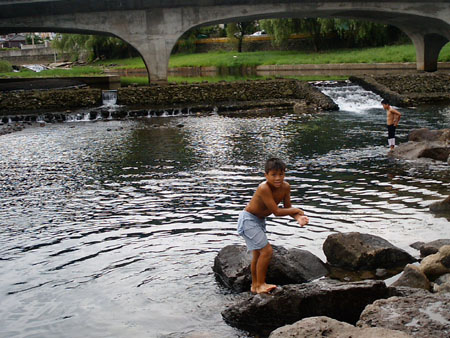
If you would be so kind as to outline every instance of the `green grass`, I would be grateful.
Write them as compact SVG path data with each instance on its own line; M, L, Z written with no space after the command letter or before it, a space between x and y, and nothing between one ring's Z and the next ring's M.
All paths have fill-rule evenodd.
M193 54L175 54L171 56L169 66L173 68L180 67L192 67L209 66L229 68L246 66L300 64L325 64L348 63L381 63L404 62L416 62L414 45L400 45L375 48L336 50L316 53L312 52L284 51L247 52L243 53L231 52L216 52ZM108 60L94 63L89 66L76 66L69 70L61 69L43 71L38 73L28 70L23 70L19 73L11 72L0 72L0 77L66 77L89 76L103 76L105 68L145 68L142 58ZM209 77L169 77L169 82L203 82L234 81L259 78L254 76L224 76ZM121 77L122 87L135 83L139 85L147 85L149 80L145 77ZM300 77L291 77L305 81L328 80L337 80L347 78L340 76L302 76ZM448 44L440 51L439 62L450 62L450 44Z
M381 63L404 62L416 62L415 49L413 45L400 45L398 46L389 46L373 48L336 50L321 52L281 51L247 52L240 53L234 52L216 52L192 54L175 54L171 56L169 63L169 67L173 68L182 67L198 67L202 66L231 67L267 65L306 64L326 64L349 63ZM129 59L117 59L98 62L97 65L107 66L114 65L110 68L145 68L144 64L141 58L133 58ZM450 44L448 44L441 50L439 61L450 62Z

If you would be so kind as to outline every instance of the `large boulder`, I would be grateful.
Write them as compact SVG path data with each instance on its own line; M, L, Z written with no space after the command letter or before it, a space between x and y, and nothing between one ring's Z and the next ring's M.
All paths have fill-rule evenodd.
M397 281L396 281L391 285L395 287L398 286L402 286L414 288L419 288L424 289L428 291L432 288L430 282L424 273L420 269L420 268L414 265L408 264L405 268L402 274Z
M440 213L443 212L450 212L450 196L447 197L447 198L441 201L436 202L432 203L429 207L432 212Z
M269 294L259 294L234 304L223 311L222 315L225 321L231 325L255 333L265 335L277 328L297 321L307 317L318 316L325 316L350 323L355 324L364 308L378 299L391 296L391 290L385 286L384 281L367 281L346 283L325 279L303 284L287 285L279 287Z
M406 297L393 297L386 299L381 299L366 307L362 313L360 319L357 324L358 327L381 327L390 329L403 331L414 337L419 337L448 338L450 335L450 295L446 294L441 294L437 295L425 291Z
M431 130L427 128L422 128L420 129L414 129L409 132L408 139L410 141L417 142L428 141L441 141L446 142L444 141L450 140L450 129L432 130Z
M298 249L286 249L282 247L273 246L273 256L269 265L266 281L277 285L281 285L307 282L325 276L328 272L326 266L318 257L307 251ZM249 291L251 284L251 274L250 267L252 255L248 253L245 246L239 245L229 245L220 250L215 259L213 269L219 282L231 289L238 292Z
M419 267L422 272L427 276L429 280L433 281L437 278L447 273L450 273L450 245L443 245L437 253L430 255L424 258L421 262Z
M417 260L405 251L393 245L389 242L382 238L374 235L366 234L354 232L348 233L337 233L328 236L323 245L323 249L328 261L331 265L351 270L375 270L381 268L389 269L403 267L407 264L415 262Z
M382 328L360 328L344 322L341 322L331 318L323 316L317 316L303 319L291 325L287 325L277 329L270 334L269 338L292 338L296 337L319 338L325 337L330 338L342 338L346 337L369 338L410 338L411 336L401 331L393 330Z
M395 157L410 160L415 160L421 158L426 158L441 161L449 161L450 153L450 148L449 144L450 138L450 129L430 130L427 128L416 129L409 132L409 142L401 144L394 149L389 155Z
M389 156L409 160L416 160L421 158L425 158L437 160L442 161L447 161L450 153L450 147L442 142L429 142L425 141L421 142L410 142L403 143L394 148L389 154Z

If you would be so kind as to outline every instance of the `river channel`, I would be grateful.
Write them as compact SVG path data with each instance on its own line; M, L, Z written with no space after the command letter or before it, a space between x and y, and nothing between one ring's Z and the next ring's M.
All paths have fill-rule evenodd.
M286 112L273 116L222 116L215 114L147 118L121 121L73 122L29 126L20 132L0 136L0 337L7 337L247 337L246 333L229 326L222 320L221 311L240 296L228 292L216 282L212 269L214 258L220 249L229 244L244 244L235 232L237 217L263 178L262 167L267 156L282 157L288 163L287 181L292 185L292 204L302 207L310 218L310 225L300 229L290 218L269 218L268 223L269 240L277 245L308 250L325 261L322 245L327 236L336 232L358 231L380 236L417 257L419 252L408 246L414 242L450 237L450 219L430 214L428 207L432 202L446 198L450 189L450 169L443 163L401 161L389 158L385 125L385 113L379 104L380 98L355 86L336 87L330 86L322 89L340 104L340 111L303 115ZM398 142L406 142L408 131L415 128L448 128L450 124L450 106L429 106L401 110L404 114L398 130Z

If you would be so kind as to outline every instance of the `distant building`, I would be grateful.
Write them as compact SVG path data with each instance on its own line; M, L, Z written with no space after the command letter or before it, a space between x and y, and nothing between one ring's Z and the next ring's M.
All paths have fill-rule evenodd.
M9 34L0 38L0 47L3 48L20 48L22 44L26 44L26 37L20 34Z

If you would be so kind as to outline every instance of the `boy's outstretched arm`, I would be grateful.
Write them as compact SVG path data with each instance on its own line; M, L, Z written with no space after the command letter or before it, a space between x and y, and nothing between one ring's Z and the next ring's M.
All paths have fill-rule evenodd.
M299 209L302 212L297 214L291 215L297 222L300 226L303 226L309 223L309 218L306 216L305 216L303 211ZM286 208L290 208L292 207L290 198L290 186L288 186L289 189L288 189L286 194L285 195L283 203L285 207Z

